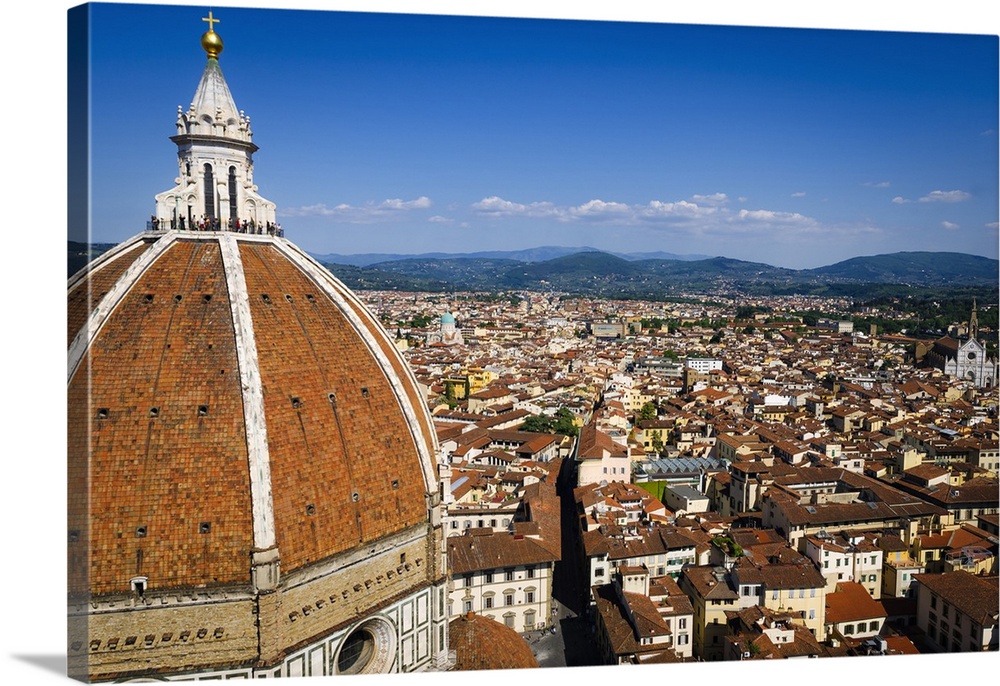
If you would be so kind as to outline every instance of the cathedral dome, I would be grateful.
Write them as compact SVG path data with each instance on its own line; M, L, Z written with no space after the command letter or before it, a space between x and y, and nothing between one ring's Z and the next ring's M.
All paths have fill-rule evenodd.
M91 557L87 563L91 593L128 592L132 576L147 576L147 588L249 583L251 551L278 548L282 574L427 522L427 494L435 491L433 432L416 383L390 339L354 294L288 240L220 232L171 231L138 235L75 277L69 287L71 450L89 451Z
M68 522L69 674L83 680L112 680L211 673L215 679L399 672L432 668L447 657L443 603L446 579L434 429L418 383L389 336L356 295L282 233L274 221L274 204L263 200L252 185L248 119L239 114L235 132L221 117L198 129L199 103L220 102L235 112L235 104L211 50L190 117L181 112L175 137L183 177L173 191L156 196L157 210L146 231L123 242L72 277L68 285ZM425 642L421 652L409 647L417 633ZM201 181L216 178L227 193ZM221 48L221 38L205 47Z
M442 315L440 323L443 325L448 324L455 324L456 322L454 315L449 312Z
M450 622L449 628L449 645L456 655L456 661L453 669L457 671L534 668L540 667L530 647L521 635L502 623L486 617L470 613Z

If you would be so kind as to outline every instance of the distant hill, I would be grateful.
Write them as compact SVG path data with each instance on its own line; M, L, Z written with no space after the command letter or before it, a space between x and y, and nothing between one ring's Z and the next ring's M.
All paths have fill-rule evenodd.
M364 290L396 290L444 292L460 290L548 290L595 296L656 299L683 293L734 290L757 295L801 294L853 296L876 293L884 295L911 287L944 289L966 287L986 290L994 302L1000 276L1000 260L952 252L905 252L854 258L816 269L796 270L722 257L687 259L642 258L636 252L627 256L589 249L572 249L548 246L521 251L505 251L466 256L437 253L378 261L365 265L339 263L319 259L349 287ZM68 263L70 276L113 245L68 242Z
M886 283L911 283L917 285L957 284L973 284L985 281L998 282L998 260L960 253L942 252L900 252L896 253L853 258L827 266L805 271L803 273L823 277L865 282Z
M90 244L74 241L68 241L68 256L67 261L68 273L68 277L72 277L77 272L87 265L93 259L114 247L116 244L106 243L100 243Z
M347 254L313 254L314 258L325 263L344 264L364 267L391 262L406 260L473 259L498 259L532 263L546 261L570 255L587 252L603 252L617 256L623 259L633 261L650 259L695 260L706 259L706 255L681 255L660 251L648 253L618 253L603 251L589 247L540 246L535 248L505 251L483 251L468 253L451 253L433 252L407 255L403 254L375 253Z
M390 273L412 279L430 279L449 283L447 290L515 289L548 290L607 297L661 297L686 292L708 292L734 289L757 295L802 294L852 297L863 292L887 293L897 288L970 286L996 289L1000 262L994 259L954 253L904 253L856 258L818 269L797 270L723 257L715 257L698 260L650 259L629 259L610 253L590 250L534 262L519 262L509 259L460 258L410 259L382 262L366 268L386 275ZM336 265L328 265L336 273Z

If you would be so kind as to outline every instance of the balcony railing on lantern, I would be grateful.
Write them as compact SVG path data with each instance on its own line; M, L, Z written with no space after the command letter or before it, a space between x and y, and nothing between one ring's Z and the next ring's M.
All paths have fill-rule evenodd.
M146 231L180 230L185 231L225 231L253 235L265 235L283 237L284 233L280 224L272 222L258 222L252 219L242 220L238 218L222 221L217 218L202 217L201 219L190 219L183 217L172 219L163 219L153 216L146 223Z

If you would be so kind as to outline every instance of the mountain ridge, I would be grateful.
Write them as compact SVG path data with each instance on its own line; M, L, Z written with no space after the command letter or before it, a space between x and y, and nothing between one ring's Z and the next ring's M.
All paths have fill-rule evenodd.
M682 290L737 288L753 294L826 294L863 284L930 287L987 287L994 291L1000 282L1000 260L957 252L908 251L854 257L818 268L797 270L720 256L677 259L647 256L670 253L613 253L590 248L581 249L544 246L520 251L494 251L471 256L467 254L434 253L396 258L360 265L332 262L323 255L312 255L351 287L362 289L451 290L542 289L603 296L641 297L668 294ZM113 245L68 242L70 275ZM542 260L536 258L551 254L557 256Z

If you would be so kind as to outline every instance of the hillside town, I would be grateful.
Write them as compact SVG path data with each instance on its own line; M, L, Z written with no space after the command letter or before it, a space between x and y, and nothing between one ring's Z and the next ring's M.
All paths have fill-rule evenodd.
M395 339L422 386L437 432L447 535L450 617L485 617L520 632L546 667L538 637L563 629L565 648L553 665L572 664L573 653L589 655L587 664L624 664L985 651L998 649L998 444L996 351L983 344L996 333L980 327L977 308L935 341L857 330L848 319L825 318L808 327L790 313L804 309L842 312L844 301L779 297L754 301L761 313L741 320L735 312L747 299L693 296L688 303L617 301L524 292L492 295L367 292L361 294Z

